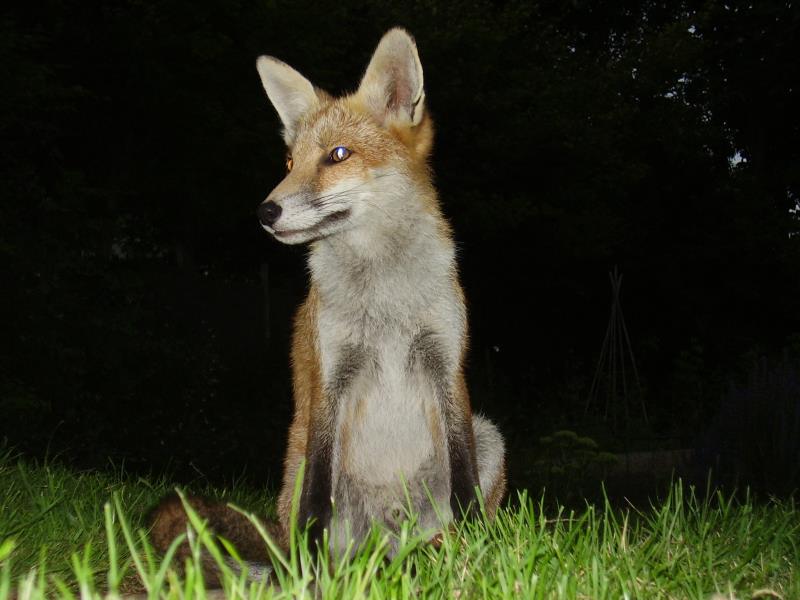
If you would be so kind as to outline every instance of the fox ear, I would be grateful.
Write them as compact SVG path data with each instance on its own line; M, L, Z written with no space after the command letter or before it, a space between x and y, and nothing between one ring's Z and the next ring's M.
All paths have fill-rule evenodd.
M413 126L421 122L424 110L424 90L423 71L414 40L406 31L400 28L394 28L387 32L380 41L370 61L357 93L368 108L383 125L398 124Z
M293 68L281 61L269 56L260 56L257 61L257 69L266 93L277 112L284 126L283 137L288 145L293 141L297 125L303 116L318 106L319 99L312 83Z

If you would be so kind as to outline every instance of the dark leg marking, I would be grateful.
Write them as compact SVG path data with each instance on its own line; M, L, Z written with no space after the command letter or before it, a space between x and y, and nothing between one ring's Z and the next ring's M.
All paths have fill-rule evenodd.
M409 371L417 364L423 369L434 384L434 391L444 415L450 466L451 490L450 504L455 517L472 514L477 509L476 487L479 482L476 456L470 414L464 414L464 409L453 397L454 382L450 381L448 375L452 370L438 341L436 333L429 329L423 329L412 341L409 353L408 365Z
M451 481L451 495L450 502L452 511L455 518L462 516L471 516L477 513L477 504L476 488L479 484L476 462L474 455L474 448L466 438L467 428L460 428L448 435L448 447L450 455Z
M322 543L322 532L330 520L331 508L330 492L331 488L331 461L330 442L326 439L330 436L328 432L318 432L318 435L311 437L307 455L307 471L305 475L299 509L298 523L301 527L313 519L309 529L309 535L312 542Z
M347 345L341 349L338 365L337 364L330 382L326 387L325 393L329 401L335 406L343 394L348 389L354 378L365 365L366 359L366 353L362 346Z
M447 380L448 366L445 361L444 354L437 339L437 334L429 329L422 329L412 340L409 350L407 369L412 370L415 365L421 366L432 379L437 389L437 395L442 391L441 387L449 388ZM440 400L444 397L439 396Z
M307 465L300 502L298 520L301 527L313 518L309 531L310 540L321 543L324 528L328 526L331 514L332 474L332 459L336 420L339 401L350 385L364 363L364 350L358 347L348 346L342 349L340 360L329 383L324 390L323 410L312 411L307 454Z

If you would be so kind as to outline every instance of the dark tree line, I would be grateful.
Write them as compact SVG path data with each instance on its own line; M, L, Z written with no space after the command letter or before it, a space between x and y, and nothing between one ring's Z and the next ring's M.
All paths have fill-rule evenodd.
M382 31L400 23L416 36L425 69L428 102L438 127L434 168L446 213L454 223L471 315L470 380L476 405L500 418L514 442L579 418L609 315L607 272L617 264L625 276L623 302L652 417L650 433L699 433L716 413L721 392L754 357L796 344L800 325L800 135L798 113L800 10L790 2L412 2L306 2L203 0L85 2L56 0L5 7L0 20L0 181L0 257L5 283L0 300L4 342L0 348L0 432L12 446L33 454L60 453L77 464L98 465L110 457L140 469L173 467L232 476L246 467L255 478L275 477L289 411L288 344L290 317L304 290L303 250L272 243L257 225L253 210L282 175L284 149L253 66L256 55L274 53L331 92L353 89Z

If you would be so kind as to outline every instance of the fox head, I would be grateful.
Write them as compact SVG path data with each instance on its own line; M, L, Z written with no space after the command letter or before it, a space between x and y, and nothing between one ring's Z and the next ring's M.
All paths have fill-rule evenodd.
M395 28L385 34L376 49L356 92L336 99L316 87L290 66L272 57L262 55L256 63L263 86L283 125L283 136L288 148L286 175L259 207L257 213L262 226L278 240L288 244L300 244L340 235L361 237L378 234L383 228L396 228L400 223L413 228L411 221L420 213L418 203L436 204L426 163L432 146L432 123L426 112L422 69L415 42L405 30Z

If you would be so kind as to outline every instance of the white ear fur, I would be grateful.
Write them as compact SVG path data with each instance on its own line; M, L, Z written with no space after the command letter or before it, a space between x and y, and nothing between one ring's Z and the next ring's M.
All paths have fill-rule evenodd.
M420 123L424 111L424 88L423 71L414 39L402 28L394 28L387 32L380 41L370 61L357 93L382 124L398 123L411 127Z
M279 60L269 56L262 56L257 59L257 69L266 93L277 112L284 126L283 138L289 144L293 140L299 120L318 105L319 101L313 85L302 75L290 66Z

